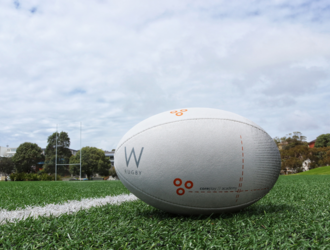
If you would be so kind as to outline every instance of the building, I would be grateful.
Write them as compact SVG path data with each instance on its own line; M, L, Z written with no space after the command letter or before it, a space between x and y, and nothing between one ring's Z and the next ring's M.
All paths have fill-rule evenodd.
M289 142L285 141L278 144L278 149L281 150L286 146L289 144L287 143Z
M16 152L17 148L15 147L4 147L0 146L0 157L12 157ZM71 151L72 155L77 155L75 154L79 151L74 149L68 149ZM41 148L42 150L42 154L45 155L45 152L46 148Z
M12 157L16 152L17 148L15 147L4 147L0 146L0 157Z
M77 154L78 150L72 149L68 149L71 151L72 155L76 156L75 155Z
M16 149L18 148L10 147L7 146L7 147L0 146L0 157L11 157L16 153ZM0 172L0 181L4 181L7 175L4 173Z
M314 140L313 140L310 142L308 142L308 147L310 148L314 148L315 146L316 139Z
M297 173L297 169L290 168L286 167L286 168L280 171L280 175L284 175L293 174Z
M113 151L104 151L105 155L105 157L109 157L110 161L112 166L114 166L114 158L115 150L111 150Z

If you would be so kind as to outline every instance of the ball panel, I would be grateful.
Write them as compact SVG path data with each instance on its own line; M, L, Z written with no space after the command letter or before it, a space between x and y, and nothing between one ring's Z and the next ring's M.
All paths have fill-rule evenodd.
M264 196L275 183L274 178L262 183L255 181L257 174L261 179L265 175L278 176L279 170L278 166L273 166L270 171L262 173L260 159L272 157L274 142L265 145L267 149L263 151L258 149L261 141L269 139L268 135L263 131L253 126L239 122L217 119L186 119L181 122L169 123L148 129L132 137L116 150L116 169L124 184L141 199L152 205L170 211L170 206L177 207L188 207L209 211L224 211L230 208L237 209L252 203ZM180 178L183 184L190 180L194 186L189 190L183 185L179 187L185 190L184 195L173 182L176 178ZM259 150L260 158L254 154ZM273 160L265 160L266 164Z
M146 119L139 123L127 132L120 141L117 148L121 147L122 144L131 137L145 130L162 124L190 119L209 119L207 118L226 119L235 121L239 121L244 123L249 124L260 129L262 129L261 127L249 120L237 114L226 111L216 109L206 108L184 108L186 109L181 109L168 111L158 114ZM179 112L181 110L186 110L185 112L181 112L184 115L177 116L175 111Z
M251 133L254 139L253 143L256 145L256 150L254 153L256 160L256 168L257 168L255 181L258 185L262 186L266 186L273 187L277 180L279 175L281 163L280 154L278 149L272 138L268 134L264 133L260 133L254 134ZM274 171L275 168L278 171ZM264 156L267 155L267 157Z
M175 204L162 200L157 197L153 197L134 186L124 180L123 179L123 184L127 187L129 191L133 193L140 199L150 205L161 210L172 213L179 214L207 214L237 211L254 203L258 201L260 198L254 200L250 200L249 202L235 206L216 208L206 208L186 206ZM120 174L119 175L121 178Z
M139 195L140 191L140 190L135 189L131 189L131 191L137 195L140 199L153 206L167 211L178 213L191 213L191 211L202 211L206 212L207 211L211 213L229 211L238 210L236 209L241 209L259 200L264 195L262 195L254 200L248 198L248 202L238 205L223 207L223 206L219 208L215 206L208 208L201 207L185 206L178 204L174 204L167 201L161 200L157 198L159 197L152 197L146 193L142 193L145 195ZM196 200L199 197L195 197Z

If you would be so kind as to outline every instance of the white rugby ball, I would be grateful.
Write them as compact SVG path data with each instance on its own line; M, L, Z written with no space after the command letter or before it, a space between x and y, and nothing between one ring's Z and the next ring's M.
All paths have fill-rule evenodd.
M115 153L115 168L122 183L134 194L143 201L159 209L178 214L208 214L239 210L252 204L267 194L274 185L278 178L281 166L279 150L271 137L260 127L246 118L233 113L215 109L203 108L188 108L168 111L151 117L141 122L126 133L119 143Z

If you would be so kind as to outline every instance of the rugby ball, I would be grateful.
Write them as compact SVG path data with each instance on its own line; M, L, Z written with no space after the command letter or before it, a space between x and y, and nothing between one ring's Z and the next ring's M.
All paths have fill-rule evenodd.
M122 183L141 200L157 208L171 213L182 214L205 214L218 213L238 210L253 204L267 194L274 185L278 178L281 166L279 150L271 137L259 126L247 119L236 114L217 109L201 108L186 108L164 112L146 119L135 126L124 135L115 151L115 169Z

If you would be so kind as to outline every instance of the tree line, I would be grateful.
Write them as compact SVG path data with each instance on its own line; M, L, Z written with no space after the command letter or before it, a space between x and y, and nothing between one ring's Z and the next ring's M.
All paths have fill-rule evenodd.
M303 136L301 132L293 132L281 138L275 137L274 140L280 149L281 159L281 169L284 170L289 169L293 169L298 172L302 172L302 165L304 161L309 159L310 163L309 168L311 169L323 166L330 165L330 134L323 134L317 137L314 148L309 148L305 136Z
M70 139L67 133L62 131L61 133L56 132L49 136L47 142L47 146L45 150L45 154L42 153L42 149L35 143L25 142L18 147L14 156L10 158L4 157L0 159L0 171L9 175L13 172L20 173L44 173L51 174L55 173L56 143L57 136L57 164L76 164L80 163L80 150L74 156L70 149ZM302 172L302 163L309 158L310 161L310 169L318 167L325 166L330 164L330 134L323 134L317 137L314 148L309 148L304 135L300 132L294 132L280 138L276 137L273 139L280 149L281 159L281 170L292 169ZM83 176L87 175L90 178L97 173L104 176L109 175L115 175L115 171L109 160L105 156L104 151L95 147L82 147L82 163L81 170ZM60 165L58 168L58 174L63 176L71 174L76 175L80 174L80 165ZM39 162L45 162L41 166Z
M0 159L0 171L9 175L14 172L17 173L37 173L41 174L45 173L50 174L55 174L56 150L56 136L57 138L57 164L76 164L80 163L80 149L74 156L69 148L70 146L70 139L67 132L59 132L61 133L56 132L48 137L47 144L44 154L41 148L35 143L25 142L18 147L14 156L12 157L4 157ZM96 173L103 176L109 175L109 169L112 168L111 173L113 174L114 171L110 161L105 156L104 151L95 147L87 147L82 148L81 170L82 176L86 175L89 179L96 174ZM57 168L57 173L63 176L71 174L76 175L80 174L80 165L59 165Z

